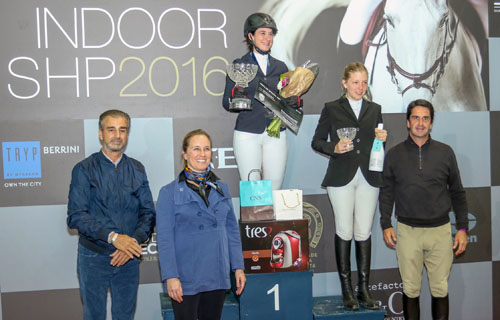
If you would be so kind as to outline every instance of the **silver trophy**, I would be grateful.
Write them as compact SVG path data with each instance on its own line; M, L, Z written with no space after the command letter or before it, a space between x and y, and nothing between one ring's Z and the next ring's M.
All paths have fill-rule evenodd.
M357 132L357 128L353 127L344 127L346 128L341 128L337 129L337 134L340 140L341 139L348 139L352 141L355 137Z
M357 128L355 127L343 127L345 128L341 128L337 129L337 134L340 140L347 139L351 140L352 141L355 137L357 133ZM351 143L347 145L348 148L353 147L353 143ZM350 151L353 149L349 149L346 151Z
M232 64L227 64L227 71L228 75L235 83L235 87L238 86L242 88L248 87L248 83L254 79L258 71L258 66L254 64L236 63ZM247 98L233 98L228 109L236 111L248 110L252 110L251 100Z

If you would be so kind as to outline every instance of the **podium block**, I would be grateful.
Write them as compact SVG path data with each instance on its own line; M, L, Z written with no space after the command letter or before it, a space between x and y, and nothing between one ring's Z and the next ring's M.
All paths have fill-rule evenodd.
M222 320L239 320L239 305L232 291L227 291L226 295L222 315ZM160 293L160 297L162 317L163 320L175 320L174 315L172 307L172 303L170 298L167 293Z
M314 320L384 320L386 312L382 309L376 310L369 310L362 307L359 310L351 311L344 309L342 301L342 296L327 296L323 297L317 297L313 298L313 308Z
M304 320L308 320L313 319L312 310L312 271L249 274L246 275L247 279L245 289L240 298L240 320L262 320L266 319L281 320L297 319Z

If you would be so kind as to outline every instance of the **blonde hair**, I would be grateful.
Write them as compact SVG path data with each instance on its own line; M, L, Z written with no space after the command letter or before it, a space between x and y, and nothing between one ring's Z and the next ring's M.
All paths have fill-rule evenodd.
M352 73L359 72L366 72L368 75L368 71L362 62L353 62L345 66L343 75L342 80L347 81L350 77Z

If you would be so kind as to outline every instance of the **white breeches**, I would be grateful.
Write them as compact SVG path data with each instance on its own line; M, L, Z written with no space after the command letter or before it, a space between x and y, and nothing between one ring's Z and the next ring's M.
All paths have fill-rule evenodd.
M327 187L327 192L334 211L336 230L336 234L342 239L348 241L354 236L356 241L362 241L367 240L370 236L379 192L379 188L374 187L369 184L364 177L359 167L354 177L347 185L340 187Z
M273 190L281 189L284 177L287 158L287 144L286 131L281 131L279 138L271 137L266 132L259 134L249 133L235 130L233 138L233 149L241 180L248 181L248 174L253 169L260 169L262 172L262 179L271 180ZM259 180L258 173L252 173L250 180Z

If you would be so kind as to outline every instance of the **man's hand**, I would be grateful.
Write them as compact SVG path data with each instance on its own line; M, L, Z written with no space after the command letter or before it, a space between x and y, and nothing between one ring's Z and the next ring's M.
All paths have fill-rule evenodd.
M455 252L456 257L462 253L465 252L468 243L466 231L460 230L456 233L454 240L453 250L457 250Z
M118 234L117 239L113 242L113 246L118 249L122 251L131 259L135 256L139 258L140 257L142 253L142 249L135 239L125 234Z
M246 277L243 270L242 269L238 269L235 271L236 289L237 287L236 294L239 295L243 292L245 285L246 281Z
M110 263L113 266L119 267L123 265L128 262L131 258L124 252L118 249L116 251L109 255L113 258L112 259Z
M396 235L393 227L389 227L391 228L384 229L383 232L384 239L387 245L394 248L395 247L397 242L396 237Z
M171 278L167 279L167 291L169 296L174 300L180 303L184 300L182 298L183 294L182 287L180 280L177 278Z

